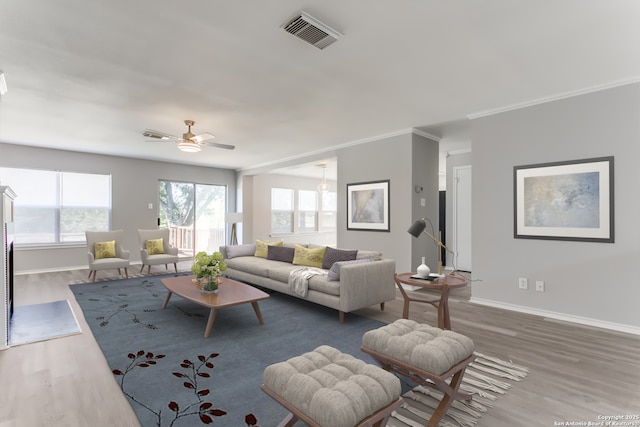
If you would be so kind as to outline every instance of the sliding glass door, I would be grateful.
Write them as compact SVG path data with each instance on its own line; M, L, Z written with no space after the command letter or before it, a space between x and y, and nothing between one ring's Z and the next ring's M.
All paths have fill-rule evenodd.
M159 200L159 226L170 230L171 244L179 249L179 255L189 257L200 251L212 252L218 250L219 246L224 245L226 240L224 219L226 208L226 186L199 184L183 182L166 181L160 180L158 192Z

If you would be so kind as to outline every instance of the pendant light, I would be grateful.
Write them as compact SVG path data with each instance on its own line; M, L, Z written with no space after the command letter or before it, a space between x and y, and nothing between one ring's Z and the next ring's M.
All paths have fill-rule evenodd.
M331 190L330 189L330 185L326 182L326 174L325 176L326 170L326 164L320 164L316 166L323 168L323 173L322 182L318 185L317 189L320 193Z

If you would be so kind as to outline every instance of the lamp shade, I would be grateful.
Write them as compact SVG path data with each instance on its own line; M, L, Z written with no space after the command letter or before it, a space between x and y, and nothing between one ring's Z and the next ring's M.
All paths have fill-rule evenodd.
M408 230L407 230L409 234L413 235L415 237L419 237L419 235L423 232L426 227L426 222L422 219L415 221Z
M225 222L228 223L242 223L243 217L243 213L241 212L227 212L225 216Z

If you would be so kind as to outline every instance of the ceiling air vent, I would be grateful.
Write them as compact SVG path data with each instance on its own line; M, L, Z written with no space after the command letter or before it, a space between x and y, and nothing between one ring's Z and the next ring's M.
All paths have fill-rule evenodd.
M300 12L297 16L282 26L283 29L298 38L320 49L323 49L339 39L343 35L304 12Z

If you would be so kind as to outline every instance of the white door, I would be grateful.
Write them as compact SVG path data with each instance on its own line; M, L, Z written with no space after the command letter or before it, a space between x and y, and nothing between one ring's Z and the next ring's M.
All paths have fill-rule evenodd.
M471 199L472 182L471 165L453 167L453 239L455 256L452 263L446 263L457 269L464 271L471 271L472 267L471 252L471 216L472 212Z

